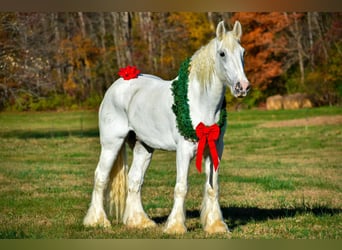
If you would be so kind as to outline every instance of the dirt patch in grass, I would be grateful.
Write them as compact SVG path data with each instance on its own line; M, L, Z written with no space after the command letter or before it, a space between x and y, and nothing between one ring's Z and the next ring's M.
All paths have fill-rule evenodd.
M260 124L260 127L269 128L282 127L303 126L310 126L331 125L335 125L342 124L342 115L337 115L333 116L320 116L304 118L280 121L276 121L268 122Z

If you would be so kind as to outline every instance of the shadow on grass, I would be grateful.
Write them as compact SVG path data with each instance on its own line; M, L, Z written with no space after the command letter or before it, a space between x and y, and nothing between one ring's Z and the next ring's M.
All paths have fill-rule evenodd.
M86 130L12 130L9 132L0 132L0 137L3 138L12 138L25 139L29 139L60 138L72 136L77 137L99 137L99 133L98 129L90 129Z
M291 208L278 208L270 209L254 207L225 207L221 208L224 218L227 223L230 230L233 230L239 226L245 225L251 222L260 222L265 221L269 219L278 219L292 217L303 214L312 214L316 216L334 215L342 213L342 209L336 209L323 206L309 208L305 207ZM186 213L186 218L200 218L200 210L187 210ZM168 216L162 216L160 217L154 217L153 220L158 224L162 224L166 222Z
M306 208L308 207L286 208L276 208L270 209L254 207L228 207L222 208L223 217L228 220L229 228L232 230L239 226L245 225L252 221L256 222L261 221L265 221L269 219L277 219L293 217L297 215L308 214L312 214L317 217L321 216L330 215L330 216L341 213L342 209L336 209L323 206L321 207Z

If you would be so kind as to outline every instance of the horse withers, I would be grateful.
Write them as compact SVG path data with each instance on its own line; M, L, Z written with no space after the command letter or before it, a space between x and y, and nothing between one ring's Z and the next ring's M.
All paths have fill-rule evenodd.
M120 78L114 82L105 94L99 110L99 126L101 149L99 161L95 172L94 187L90 206L83 222L85 226L102 226L107 227L111 225L104 208L104 203L109 204L109 213L117 216L127 227L144 228L155 226L155 222L148 217L143 208L141 200L141 190L145 173L148 167L155 149L161 149L171 151L176 151L176 165L177 171L176 184L174 190L174 202L172 210L165 224L164 233L186 233L184 200L188 189L187 179L190 162L196 155L196 166L200 172L203 158L206 177L201 213L201 222L205 231L209 233L217 233L228 232L228 228L223 219L219 203L219 189L218 182L219 164L223 151L223 137L226 129L225 102L225 92L228 87L231 93L236 97L246 96L250 88L250 84L244 72L243 63L244 50L240 44L240 39L242 32L240 23L236 21L232 31L226 31L224 23L220 22L216 29L216 37L200 49L181 66L178 77L170 82L151 75L141 74L132 79L126 79ZM133 158L130 169L127 164L125 144L129 144L133 149Z

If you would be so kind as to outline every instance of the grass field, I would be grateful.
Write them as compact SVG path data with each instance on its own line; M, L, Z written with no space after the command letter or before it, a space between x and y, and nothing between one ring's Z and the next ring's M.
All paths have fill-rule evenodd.
M228 113L228 129L225 136L225 149L220 168L220 202L224 217L231 231L229 235L206 235L201 228L199 216L205 174L198 174L193 163L190 169L189 180L189 190L186 203L188 232L183 235L171 236L162 233L162 228L172 207L175 178L175 153L171 152L156 151L146 176L142 193L145 210L159 225L154 229L138 230L128 229L121 224L115 224L109 229L82 227L82 220L89 205L93 182L93 176L100 150L97 126L97 113L93 111L25 113L0 113L0 238L163 238L195 238L272 239L276 238L289 239L342 239L342 109L337 107L331 108L326 107L305 110L289 111L267 111L253 110Z

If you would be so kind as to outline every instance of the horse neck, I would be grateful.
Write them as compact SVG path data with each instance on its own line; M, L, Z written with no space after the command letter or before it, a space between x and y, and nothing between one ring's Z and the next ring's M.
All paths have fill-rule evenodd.
M223 83L216 76L212 75L207 82L204 83L199 81L197 78L190 80L188 90L188 97L189 101L190 115L192 119L193 125L195 127L201 122L208 126L213 124L217 122L219 118L219 115L224 97L225 91L226 89Z

